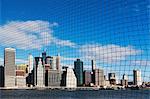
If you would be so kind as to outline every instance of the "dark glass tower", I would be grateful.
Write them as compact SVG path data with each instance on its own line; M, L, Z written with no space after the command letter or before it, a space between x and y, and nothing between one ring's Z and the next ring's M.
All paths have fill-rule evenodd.
M43 64L46 64L46 54L45 50L42 54L43 62Z
M78 86L82 86L83 84L83 63L80 59L76 59L78 60L74 62L74 68L75 74L77 78L77 84Z
M4 67L2 66L0 66L0 87L4 87Z

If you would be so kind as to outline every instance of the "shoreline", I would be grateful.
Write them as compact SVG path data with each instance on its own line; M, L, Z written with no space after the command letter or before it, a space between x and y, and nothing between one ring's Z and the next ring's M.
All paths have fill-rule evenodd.
M74 88L60 87L31 87L33 88L29 87L6 87L8 88L4 87L0 87L0 90L48 90L46 89L51 90L66 90L66 91L70 90L74 91L72 90L94 90L92 91L97 90L150 90L150 88L138 88L140 89L136 88L124 88L120 89L114 88L105 88L91 87L78 87Z

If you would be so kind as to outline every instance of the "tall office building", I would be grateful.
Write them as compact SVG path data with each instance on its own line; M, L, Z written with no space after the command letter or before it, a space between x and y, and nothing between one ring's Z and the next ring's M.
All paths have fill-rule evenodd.
M46 64L46 52L45 50L42 54L43 62L43 64Z
M16 74L15 69L16 69L15 62L15 56L16 50L13 48L5 48L4 55L4 63L5 77L5 87L14 87L15 85L15 78Z
M104 71L101 69L95 69L93 73L94 77L94 85L97 86L104 86Z
M82 86L83 84L83 63L80 59L76 59L78 60L74 62L74 68L75 74L77 78L77 84L78 86Z
M60 55L59 53L56 57L56 70L60 72L61 71L60 62Z
M44 77L45 79L44 73L45 69L44 71L44 66L42 64L42 59L40 58L38 63L37 72L37 87L44 87L45 85L45 80Z
M91 71L89 71L85 70L83 74L84 78L84 85L86 86L90 86L90 85L92 81Z
M91 74L92 78L92 83L94 84L95 79L94 72L95 68L96 70L96 61L92 60L91 61L92 70Z
M139 85L137 86L141 85L142 85L142 84L141 71L139 70L133 70L133 81L134 85Z
M96 69L96 61L92 60L91 61L92 67L92 71Z
M77 86L77 79L73 70L73 69L66 67L64 67L65 71L64 69L61 77L61 86L64 86L68 88L76 88Z
M31 54L29 54L28 59L28 65L29 71L27 72L31 73L33 69L34 58L33 57Z
M37 84L37 70L39 63L40 59L42 62L42 66L43 64L43 58L41 57L35 57L34 60L34 70L33 74L34 80L33 78L34 86L38 85Z
M56 70L56 56L53 56L52 67L53 70Z
M0 66L0 87L4 87L4 67L2 66Z
M77 79L74 73L73 69L67 68L66 81L66 87L69 88L76 88L77 86Z

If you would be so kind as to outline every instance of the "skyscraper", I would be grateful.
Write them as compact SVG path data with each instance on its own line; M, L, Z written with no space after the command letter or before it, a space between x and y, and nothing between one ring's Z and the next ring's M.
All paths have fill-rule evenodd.
M44 87L45 83L45 79L43 78L45 78L44 73L44 66L42 64L42 59L40 57L39 60L37 70L37 87Z
M28 64L29 68L28 66L29 70L29 72L30 74L33 69L33 65L34 59L32 55L30 54L29 53L28 60Z
M60 62L60 55L59 53L56 57L56 70L60 72L61 71Z
M2 66L0 66L0 87L4 87L4 67Z
M16 50L13 48L5 48L4 55L4 63L5 77L5 87L14 87L15 85L15 75L16 77L15 68L16 70L15 63L15 56Z
M77 86L77 79L74 73L73 69L67 68L66 81L66 87L69 88L76 88Z
M74 68L75 74L77 78L77 84L78 86L82 86L83 84L83 63L80 59L76 59L78 60L74 62Z
M85 86L89 86L92 81L91 72L92 71L89 71L85 70L84 73L83 77L84 75L84 82Z
M91 71L92 81L93 85L94 84L95 78L94 71L96 68L96 61L92 60L91 60L92 72Z
M42 54L43 62L43 64L46 64L46 52L45 50Z
M56 56L53 56L52 65L52 69L55 70L56 70Z
M137 86L141 85L142 85L142 84L141 71L139 70L133 70L133 81L134 85L139 85Z
M94 77L94 85L97 86L104 86L104 71L101 69L95 69L93 73Z
M34 62L34 70L33 74L34 80L33 79L34 85L35 87L37 84L37 70L39 63L40 59L42 63L41 63L43 66L43 58L41 57L35 57Z
M70 88L76 88L77 86L77 79L73 70L73 69L66 67L64 67L62 68L66 70L63 70L63 72L61 78L61 86L64 86Z
M92 60L91 61L92 67L92 71L96 69L96 61Z

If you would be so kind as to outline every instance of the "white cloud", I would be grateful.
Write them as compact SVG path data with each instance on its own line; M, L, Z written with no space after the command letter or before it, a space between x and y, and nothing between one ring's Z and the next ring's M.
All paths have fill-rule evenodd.
M124 47L117 45L111 44L107 45L93 44L89 44L81 46L80 51L80 52L82 55L83 59L94 59L96 60L105 62L110 63L117 62L123 60L125 60L127 56L136 55L142 53L142 51L141 50L137 50L135 49L131 46Z
M28 60L22 59L16 59L15 62L16 60L16 64L27 64Z
M52 43L62 46L67 46L72 47L76 46L74 45L76 44L68 40L62 40L57 38L53 36L53 27L58 26L58 23L50 23L46 21L37 20L35 21L12 21L7 23L7 24L0 26L0 44L6 47L15 47L19 49L39 49Z
M53 40L55 44L62 46L69 46L75 48L76 46L76 44L72 42L71 42L68 40L63 40L55 38L53 39L55 40Z
M150 66L150 60L134 60L136 61L131 61L131 65L134 66L132 65L137 66Z
M78 58L76 58L65 57L61 57L61 60L66 61L74 61Z

